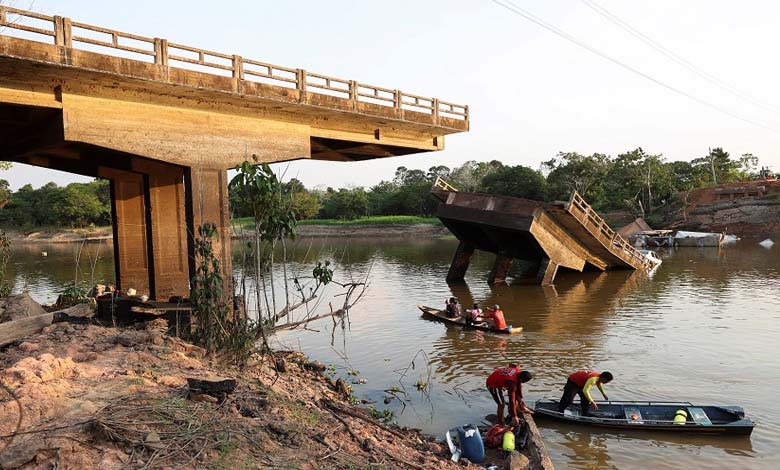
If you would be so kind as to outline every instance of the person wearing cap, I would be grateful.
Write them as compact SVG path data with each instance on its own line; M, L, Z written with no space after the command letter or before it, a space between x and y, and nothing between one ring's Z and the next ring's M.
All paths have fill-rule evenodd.
M591 396L590 390L594 385L598 387L605 400L609 400L603 389L602 385L612 381L613 375L609 372L599 372L587 370L581 370L573 373L569 376L563 390L563 394L558 407L558 412L563 413L566 409L573 401L575 395L579 395L581 403L581 416L589 416L589 405L595 409L599 408Z
M460 313L457 300L454 296L449 299L450 300L445 302L445 311L448 318L460 318Z
M479 318L484 319L491 320L493 327L498 330L507 330L507 325L504 316L503 312L498 304L496 304L491 307L487 308L488 313L483 313Z
M486 385L497 406L497 413L499 424L504 424L504 407L507 402L503 392L506 389L510 415L512 419L512 425L515 426L519 424L518 411L533 414L533 411L528 408L523 401L522 384L531 380L533 376L529 371L524 371L516 364L509 364L508 366L495 369L487 378Z

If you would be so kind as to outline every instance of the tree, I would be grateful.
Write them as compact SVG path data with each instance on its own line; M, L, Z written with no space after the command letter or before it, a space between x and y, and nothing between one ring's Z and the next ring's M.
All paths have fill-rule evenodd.
M576 152L560 152L556 157L542 164L542 168L548 171L547 180L550 192L550 196L554 199L567 200L575 190L593 204L598 206L603 200L603 188L602 183L609 169L611 163L609 157L604 154L595 153L590 156L581 155Z
M9 181L2 179L0 179L0 209L6 206L9 201L11 195L11 191L9 187Z
M710 184L724 184L740 180L740 175L739 170L741 162L730 159L730 154L719 147L710 150L707 156L693 160L692 163L696 171L697 187L704 186Z
M547 200L547 182L542 174L535 170L524 166L519 165L517 166L505 166L485 176L482 181L482 188L485 192L523 198L538 200Z
M496 160L488 162L478 162L473 160L466 162L462 165L450 171L449 182L462 191L476 191L480 186L485 176L498 170L503 167L502 163Z
M95 193L94 188L88 184L72 183L62 190L60 196L51 208L59 225L77 227L84 227L91 224L95 224L105 219L110 212L108 208L103 204Z
M441 178L446 180L449 179L451 172L449 167L442 165L430 167L427 173L426 177L429 182L433 183L437 178Z
M752 179L757 175L757 171L759 159L750 153L746 153L741 156L739 160L739 180L745 180Z
M367 215L368 209L368 197L363 188L356 188L352 189L342 188L337 191L332 191L327 193L320 212L320 217L328 219L335 219L350 220Z

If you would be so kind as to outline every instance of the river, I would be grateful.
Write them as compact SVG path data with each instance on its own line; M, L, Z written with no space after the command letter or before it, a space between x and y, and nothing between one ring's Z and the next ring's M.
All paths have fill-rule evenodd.
M356 279L370 270L370 285L364 299L351 311L349 330L334 329L330 318L310 325L308 330L283 333L274 339L276 347L301 350L312 358L335 366L334 375L368 381L353 386L356 396L373 401L378 410L391 410L399 424L421 428L425 432L441 436L447 428L469 422L481 422L496 409L483 384L491 369L516 360L536 376L525 387L528 404L541 397L558 397L568 373L584 367L611 371L616 379L605 387L610 399L682 400L705 404L735 404L744 406L757 425L751 437L678 436L643 433L619 433L545 422L539 423L551 457L558 468L596 469L677 468L780 468L780 410L774 403L780 384L780 289L780 244L767 250L748 240L724 249L694 248L660 251L664 262L651 277L631 271L560 273L553 288L520 284L490 288L485 281L493 257L477 253L464 284L449 286L443 281L457 242L452 239L301 239L291 249L295 270L309 270L310 263L301 260L333 259L336 280ZM11 275L16 277L17 289L24 283L38 301L50 302L73 281L79 244L69 245L23 245L12 248ZM506 337L450 328L421 318L416 308L419 303L440 307L453 294L463 303L500 304L510 324L523 326L525 333ZM110 245L84 245L78 274L81 280L114 278ZM340 298L323 297L322 311L330 300L336 309ZM383 400L395 386L393 394L406 400ZM428 383L423 392L414 388L417 381ZM359 376L347 376L347 370L360 370ZM101 253L93 270L89 262ZM328 287L331 296L340 290L334 286Z

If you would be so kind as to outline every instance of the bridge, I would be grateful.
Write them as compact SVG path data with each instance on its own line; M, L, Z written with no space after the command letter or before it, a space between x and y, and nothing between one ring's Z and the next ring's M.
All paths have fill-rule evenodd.
M71 19L0 6L0 160L17 162L111 180L116 278L120 289L133 288L161 301L175 295L187 296L194 269L194 232L204 221L218 224L220 236L219 254L226 272L231 272L227 170L256 155L261 163L308 159L350 162L444 149L444 136L469 130L469 111L467 106L400 91L184 45L166 39L147 37L78 22Z
M475 249L496 254L495 262L487 281L492 284L504 282L515 259L530 261L538 265L536 280L542 285L552 284L560 266L581 272L588 266L601 270L620 268L650 271L654 265L606 223L576 191L567 202L551 203L496 195L460 192L439 178L432 188L432 194L441 201L437 209L437 216L460 241L447 276L447 281L463 281Z

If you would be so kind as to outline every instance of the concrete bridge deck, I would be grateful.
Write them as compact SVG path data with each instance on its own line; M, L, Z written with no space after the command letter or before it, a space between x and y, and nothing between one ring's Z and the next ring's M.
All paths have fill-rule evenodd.
M459 281L463 279L475 249L497 254L496 261L488 279L490 283L504 282L514 260L519 259L538 263L537 280L541 285L552 284L559 267L582 271L588 266L604 271L616 268L650 270L654 265L618 234L575 192L569 202L552 203L488 194L459 192L439 180L432 190L433 194L442 201L437 210L437 216L460 241L447 277L447 281Z
M424 96L180 44L165 39L134 34L0 5L0 159L111 180L116 279L121 290L132 288L157 300L189 295L189 281L194 273L194 235L203 222L217 223L221 236L217 247L225 273L231 271L227 170L254 156L260 163L310 159L350 162L444 149L444 136L469 129L469 107Z

